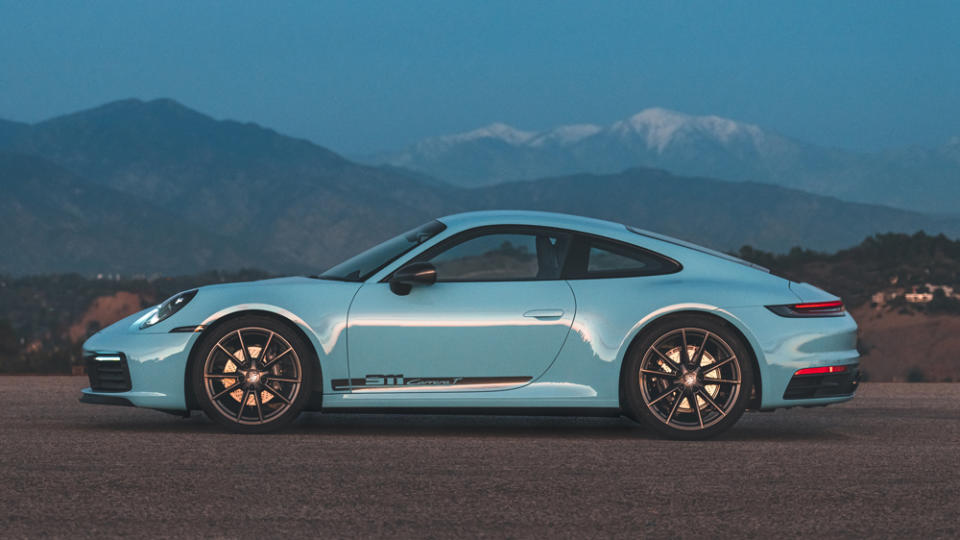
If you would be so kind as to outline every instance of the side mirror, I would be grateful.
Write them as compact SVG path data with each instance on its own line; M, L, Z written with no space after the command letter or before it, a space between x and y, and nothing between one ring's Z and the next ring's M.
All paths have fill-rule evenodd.
M397 270L393 275L389 282L390 290L397 295L406 295L410 293L414 285L431 285L436 282L436 269L432 264L424 262L420 262L407 265Z

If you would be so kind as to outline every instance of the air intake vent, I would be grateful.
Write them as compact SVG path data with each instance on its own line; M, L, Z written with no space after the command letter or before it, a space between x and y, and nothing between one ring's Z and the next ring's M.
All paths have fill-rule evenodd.
M89 377L91 389L98 392L120 392L129 391L132 387L126 358L123 353L98 354L88 353L85 357L85 365Z

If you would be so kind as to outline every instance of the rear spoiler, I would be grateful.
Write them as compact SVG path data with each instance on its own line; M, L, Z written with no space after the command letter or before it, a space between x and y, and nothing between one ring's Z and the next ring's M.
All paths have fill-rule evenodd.
M642 236L665 242L696 251L750 267L765 272L770 273L770 269L731 255L672 237L637 228L632 226L625 226L629 231Z

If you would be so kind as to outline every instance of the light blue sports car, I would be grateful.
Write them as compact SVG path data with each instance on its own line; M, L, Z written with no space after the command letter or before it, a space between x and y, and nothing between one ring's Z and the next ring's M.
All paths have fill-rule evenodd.
M790 282L745 261L665 236L611 222L540 212L495 211L460 214L432 221L363 252L317 276L217 285L186 291L100 331L83 345L90 386L83 390L82 402L138 406L182 413L201 408L215 422L239 432L267 432L289 424L302 411L626 415L668 437L699 440L731 428L745 410L825 405L852 399L859 379L856 325L838 298L807 284Z

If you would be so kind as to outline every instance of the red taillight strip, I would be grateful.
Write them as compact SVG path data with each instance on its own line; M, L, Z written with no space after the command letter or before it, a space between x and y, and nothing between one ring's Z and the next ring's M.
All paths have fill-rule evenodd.
M770 310L776 314L785 317L839 317L844 315L845 311L843 302L841 300L801 303L797 304L771 305L765 306Z
M795 310L801 311L812 310L825 310L843 308L843 302L839 300L835 301L807 303L796 304L791 307Z
M795 372L794 376L805 375L827 374L834 373L841 373L847 371L847 366L827 366L823 367L805 368Z

